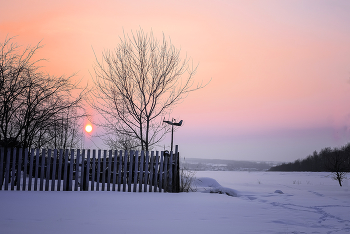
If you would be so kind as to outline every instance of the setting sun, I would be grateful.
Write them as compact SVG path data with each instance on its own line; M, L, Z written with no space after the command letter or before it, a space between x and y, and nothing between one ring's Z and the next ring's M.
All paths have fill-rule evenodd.
M92 126L89 124L85 126L85 131L89 133L92 131Z

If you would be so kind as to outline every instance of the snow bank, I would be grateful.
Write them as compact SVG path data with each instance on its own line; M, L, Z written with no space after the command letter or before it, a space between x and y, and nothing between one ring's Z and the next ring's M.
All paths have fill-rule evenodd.
M196 179L193 184L197 191L205 193L214 193L225 194L229 196L236 197L239 195L237 191L233 189L221 186L216 180L208 177L203 177L199 178L196 178Z

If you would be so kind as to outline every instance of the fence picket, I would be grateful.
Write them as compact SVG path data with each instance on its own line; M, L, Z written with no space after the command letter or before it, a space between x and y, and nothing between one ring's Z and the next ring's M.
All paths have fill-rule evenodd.
M96 178L97 176L96 180L97 182L96 185L96 191L99 191L100 179L100 172L101 156L101 150L98 150L98 156L97 169L97 173Z
M16 148L13 148L13 152L12 163L12 168L11 183L11 190L14 190L15 177L15 173L16 159Z
M73 179L73 173L74 157L74 149L71 149L70 156L69 165L69 169L68 184L68 189L66 190L70 191L73 191L73 187L72 183Z
M116 175L117 159L117 150L115 150L114 153L113 168L113 182L112 191L115 191L116 179Z
M131 149L129 155L129 162L128 177L127 181L128 183L128 192L131 192L131 185L132 179L133 163L134 153Z
M121 189L121 183L122 179L121 181L122 175L122 157L123 159L122 154L122 150L119 151L119 155L118 159L119 157L118 170L118 191L122 190Z
M144 156L144 151L141 151L140 165L139 178L139 192L142 192L142 186L143 176L143 172Z
M28 152L28 148L25 148L24 156L24 160L23 163L24 161L23 165L24 163L23 178L23 182L22 191L25 191L26 189L27 173L27 168Z
M105 187L106 171L106 162L107 150L104 150L103 159L102 175L102 191L105 191Z
M22 157L22 148L19 148L18 158L18 162L16 176L16 190L19 191L20 189L21 173Z
M179 174L179 158L178 149L178 145L176 145L175 148L175 156L174 154L175 159L174 172L173 171L175 179L174 177L173 180L173 186L175 189L176 190L172 192L179 192L180 188L180 183L179 179L180 181Z
M151 151L150 161L149 170L150 168L149 172L150 170L149 175L149 192L152 192L153 178L154 162L154 153L155 152Z
M149 151L146 151L145 165L145 169L144 172L145 170L144 181L144 192L147 192L148 178L148 176L149 172L148 174L149 158Z
M154 171L154 184L153 182L154 188L154 192L157 192L158 183L159 169L158 171L159 159L159 153L160 152L156 151L156 155L155 160L156 163Z
M5 178L3 178L5 170L4 169L4 162L5 154L4 152L5 150L2 146L0 150L1 151L0 154L0 190L2 190L3 184L3 179Z
M62 163L63 151L64 150L60 149L58 154L57 156L59 157L58 162L58 169L57 184L57 191L60 191L61 187L61 181L62 177L61 179L62 173Z
M84 182L85 174L84 176L85 170L85 149L82 150L81 160L80 175L80 183L79 188L80 186L80 191L84 191L85 186Z
M77 149L77 153L75 161L75 172L74 181L75 179L74 191L78 191L79 180L79 176L77 175L79 175L80 165L80 149ZM74 160L73 161L74 163Z
M50 170L51 156L51 149L48 149L48 154L47 161L45 165L46 165L46 169L45 184L45 191L49 191L50 174Z
M89 180L90 170L90 149L88 149L87 152L87 162L85 176L85 184L84 191L88 191L89 189L89 184L90 178Z
M111 165L112 157L112 150L109 150L108 166L107 179L107 191L110 191L110 185L111 171L111 167L112 163Z
M51 178L52 176L51 187L51 191L55 191L55 186L56 176L56 172L57 156L57 149L54 149L53 162L53 166L52 173Z
M34 149L31 149L30 156L29 171L28 176L29 174L28 183L28 191L31 191L32 187L33 170L33 166L34 156L35 158L34 153Z
M44 180L45 164L45 160L46 150L44 149L42 149L41 165L40 176L40 184L39 191L43 191Z
M127 152L125 149L124 156L124 163L123 178L123 192L127 191L126 190L126 179L127 169L127 165L128 159Z
M171 150L170 155L169 163L168 165L169 171L168 186L167 184L168 188L167 188L168 190L166 191L171 192L173 192L173 172L172 174L173 170L173 153Z
M134 177L133 188L133 192L136 192L138 181L138 175L139 167L138 163L139 159L138 155L138 151L136 151L135 154L135 166Z
M38 148L36 151L36 157L35 170L35 174L34 187L34 191L37 191L38 182L39 172L39 155L40 153Z
M64 158L65 162L64 160L64 169L63 184L63 189L61 190L65 191L68 191L67 185L68 183L68 156L69 152L67 148L64 155L65 160Z
M96 150L93 150L92 161L92 174L91 187L91 191L95 191L95 169L96 163L95 165L96 161Z
M159 175L159 192L162 192L163 180L163 167L164 165L163 166L164 161L163 163L164 159L164 151L162 151L160 156L160 160Z
M6 165L5 178L5 183L4 188L5 186L4 190L8 190L9 179L10 171L10 162L11 154L11 150L9 147L7 150Z
M167 153L166 155L164 151L164 163L163 178L163 188L164 192L167 192L167 172L168 158L169 160Z

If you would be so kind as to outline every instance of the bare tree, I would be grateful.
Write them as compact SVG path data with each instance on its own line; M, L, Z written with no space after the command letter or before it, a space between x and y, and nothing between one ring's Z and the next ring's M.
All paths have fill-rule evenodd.
M193 79L197 67L193 67L191 59L187 58L181 59L180 54L180 50L176 49L164 36L162 41L158 41L153 35L153 33L147 34L140 30L135 33L137 34L124 35L117 47L113 50L105 50L100 61L96 57L96 63L94 69L94 83L96 88L93 94L92 106L104 119L104 123L101 124L105 129L107 133L124 138L126 137L139 143L133 147L139 147L143 150L147 151L163 139L166 133L170 130L169 126L162 123L163 118L171 112L173 108L187 96L189 92L205 87L201 83L193 87L194 82Z
M349 171L350 170L349 165L349 149L345 147L341 148L343 149L335 149L329 154L325 157L324 162L324 169L332 173L332 177L333 179L338 181L340 186L342 186L342 182L345 178L346 180L346 175Z
M7 158L7 152L6 148L15 147L30 148L53 147L69 147L68 143L74 143L78 139L69 131L77 127L77 121L80 117L77 110L82 109L81 104L86 89L79 89L79 83L73 83L71 77L56 77L42 72L38 63L41 59L35 61L33 57L39 48L41 48L40 43L33 47L29 46L22 50L21 47L14 42L14 38L6 38L4 43L0 43L0 147L5 147L5 165ZM58 131L54 131L58 123L62 123L62 128ZM58 145L57 138L63 139ZM74 92L79 94L74 96ZM3 181L0 181L0 187L1 185Z
M19 46L16 44L11 42L12 38L6 38L4 43L0 43L0 48L1 52L0 57L0 130L0 139L6 147L6 142L10 139L17 141L19 125L14 121L23 105L23 94L30 85L26 79L30 73L35 73L36 69L34 65L37 61L31 62L32 58L35 52L40 47L39 43L36 47L28 47L21 53L18 52Z
M40 43L33 47L29 46L20 52L20 46L12 42L14 38L6 38L4 43L0 43L0 140L4 142L8 139L12 139L19 142L23 148L32 147L40 147L47 146L53 138L49 135L52 130L52 126L60 119L66 118L64 114L72 110L78 110L83 99L85 92L78 87L78 83L72 83L72 77L55 77L40 71L38 64L39 60L33 60L33 56L40 47ZM79 92L77 96L73 96L73 92ZM77 115L69 117L77 119Z

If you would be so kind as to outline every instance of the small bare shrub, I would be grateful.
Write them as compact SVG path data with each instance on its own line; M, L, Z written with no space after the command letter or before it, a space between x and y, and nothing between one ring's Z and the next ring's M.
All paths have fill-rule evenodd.
M180 192L196 192L197 190L196 186L194 184L195 178L196 180L195 173L196 175L195 171L188 170L187 168L183 166L180 170ZM185 158L184 159L185 161Z

